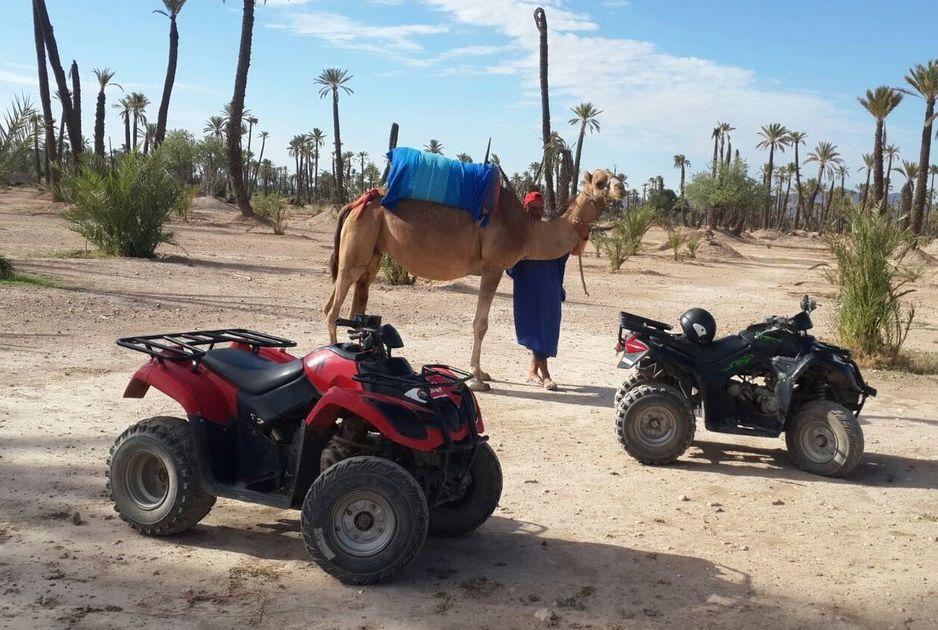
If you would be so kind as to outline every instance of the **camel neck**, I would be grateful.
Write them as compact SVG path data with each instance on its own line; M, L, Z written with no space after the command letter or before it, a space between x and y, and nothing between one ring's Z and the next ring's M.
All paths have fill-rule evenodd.
M525 258L533 260L553 260L571 252L584 239L584 227L592 224L596 218L594 205L582 192L571 204L563 215L557 219L547 222L538 221L530 223L525 246Z

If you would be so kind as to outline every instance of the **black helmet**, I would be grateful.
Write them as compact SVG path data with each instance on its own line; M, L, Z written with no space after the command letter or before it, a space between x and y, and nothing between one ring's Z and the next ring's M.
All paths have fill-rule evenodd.
M692 308L684 313L680 318L680 323L686 338L694 342L701 343L706 343L714 339L716 331L716 323L714 317L707 311L701 308Z

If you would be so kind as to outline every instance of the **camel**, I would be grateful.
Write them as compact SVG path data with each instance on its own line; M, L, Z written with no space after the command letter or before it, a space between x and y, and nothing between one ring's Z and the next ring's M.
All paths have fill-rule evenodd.
M471 275L482 276L473 325L474 336L470 365L472 376L467 385L474 391L487 391L490 378L481 368L481 345L487 330L490 307L504 271L523 259L552 260L581 247L608 201L620 201L626 193L623 184L608 171L584 172L584 187L560 217L552 221L536 221L527 214L514 191L502 186L496 207L486 227L480 227L466 210L419 200L402 200L396 210L390 211L381 206L379 198L344 207L339 213L331 263L333 291L323 310L332 344L337 342L337 320L348 291L355 285L350 315L365 313L370 286L376 278L382 253L387 253L413 275L432 280L447 281Z

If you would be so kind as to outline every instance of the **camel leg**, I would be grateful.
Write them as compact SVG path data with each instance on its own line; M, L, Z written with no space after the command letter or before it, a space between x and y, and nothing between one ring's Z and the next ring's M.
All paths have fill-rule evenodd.
M354 318L357 314L365 314L367 306L370 286L376 279L380 264L381 257L381 253L376 253L372 258L368 265L364 274L355 282L352 305L350 311L350 318Z
M348 269L341 269L340 267L334 286L333 296L328 306L330 307L326 313L326 320L330 338L330 343L334 344L337 343L337 327L336 323L343 303L351 286L356 283L365 271L365 267L361 266L356 266Z
M473 326L474 339L470 366L473 376L467 383L470 389L474 391L487 391L491 388L485 381L485 375L480 366L480 359L482 342L488 327L488 317L494 297L502 276L502 270L483 272L481 279L476 311Z

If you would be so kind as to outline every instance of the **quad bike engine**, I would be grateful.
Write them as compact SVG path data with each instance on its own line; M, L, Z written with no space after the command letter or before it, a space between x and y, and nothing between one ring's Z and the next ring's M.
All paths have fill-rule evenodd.
M320 459L320 473L338 462L355 455L370 454L376 450L377 444L369 442L368 425L359 418L352 416L341 420L336 431L322 452Z
M776 413L778 409L778 402L774 391L767 386L757 385L749 382L741 381L732 381L728 387L728 393L733 396L750 402L759 408L760 412L765 415L772 415Z

